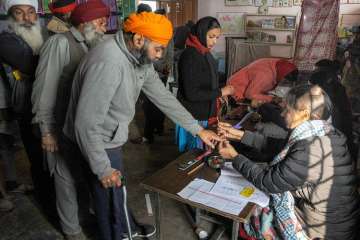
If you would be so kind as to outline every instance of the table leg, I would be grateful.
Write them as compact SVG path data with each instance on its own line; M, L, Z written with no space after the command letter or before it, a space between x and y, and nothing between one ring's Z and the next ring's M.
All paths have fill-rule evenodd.
M154 193L155 205L155 220L156 234L156 238L157 240L161 240L161 209L160 198L160 194L158 193Z
M238 239L239 227L239 222L235 221L233 221L232 234L231 240L236 240Z
M198 226L200 224L201 214L201 209L197 208L195 208L195 224Z

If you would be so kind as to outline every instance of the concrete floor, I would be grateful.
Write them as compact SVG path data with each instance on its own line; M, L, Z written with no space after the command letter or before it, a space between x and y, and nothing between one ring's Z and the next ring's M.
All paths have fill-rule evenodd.
M129 197L129 203L137 220L143 223L154 224L154 217L148 215L145 203L145 195L147 192L138 184L145 178L151 175L176 158L179 154L174 143L174 125L170 122L166 120L165 136L156 136L154 144L150 145L135 145L128 142L124 147L125 165L127 178ZM27 195L17 194L15 198L16 209L9 213L1 213L0 218L0 240L42 240L63 239L56 222L51 224L41 213L37 207L31 195ZM166 198L161 198L162 208L162 235L164 240L186 240L197 239L184 213L182 205ZM29 165L22 148L17 155L17 163L19 182L30 183ZM95 221L94 217L87 214L81 214L82 224L85 232L89 239L96 239L94 229L96 229ZM143 125L143 117L141 108L138 108L137 115L130 127L130 134L129 138L137 137ZM211 230L213 226L203 222L204 228ZM226 236L220 239L229 239Z

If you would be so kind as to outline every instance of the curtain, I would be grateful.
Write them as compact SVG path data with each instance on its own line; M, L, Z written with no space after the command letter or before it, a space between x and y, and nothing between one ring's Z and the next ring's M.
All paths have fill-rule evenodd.
M227 79L234 73L252 62L257 59L266 57L270 57L270 46L265 44L257 43L245 43L243 39L229 38L226 39L226 53L227 75Z
M337 35L337 30L339 15L339 0L304 0L302 4L302 12L296 46L295 63L301 71L312 71L315 63L322 59L334 59L336 53Z

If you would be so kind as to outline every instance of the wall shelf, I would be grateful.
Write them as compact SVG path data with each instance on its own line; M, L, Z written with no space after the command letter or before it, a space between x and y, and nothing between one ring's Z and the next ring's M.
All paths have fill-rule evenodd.
M295 45L296 37L296 25L297 21L296 20L297 16L291 15L263 15L247 14L245 21L245 30L247 38L246 42L253 44L261 44L270 45L271 56L276 57L285 57L292 58L294 54ZM283 49L279 48L283 47Z
M247 27L246 30L249 31L296 31L296 29L292 28L269 28L253 27Z

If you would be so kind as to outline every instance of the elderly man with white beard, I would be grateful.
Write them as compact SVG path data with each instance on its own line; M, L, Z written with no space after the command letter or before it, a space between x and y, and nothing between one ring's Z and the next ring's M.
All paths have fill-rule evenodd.
M68 141L62 133L63 124L71 91L73 76L82 58L90 49L103 40L103 36L106 31L107 18L110 16L110 9L100 0L89 0L89 1L76 6L71 15L70 19L73 25L68 32L57 34L49 38L45 43L40 52L40 58L36 73L36 79L33 86L32 100L33 104L34 122L38 123L40 127L42 139L42 147L47 157L48 166L51 174L54 174L57 208L63 232L68 240L75 240L86 239L79 224L78 213L78 207L75 180L81 179L80 168L81 159L81 154L77 154L71 141Z
M2 140L9 144L9 147L13 146L15 132L13 127L17 120L20 130L20 134L31 165L31 174L34 186L35 197L42 207L45 213L52 214L55 209L54 193L52 180L47 172L43 169L43 158L40 140L36 133L37 127L31 123L32 118L31 107L31 95L32 85L36 68L38 61L38 54L43 42L42 27L41 29L37 14L38 0L4 0L4 8L8 15L9 28L0 34L0 72L1 76L0 91L0 131ZM15 150L12 148L12 156L7 157L14 157Z

